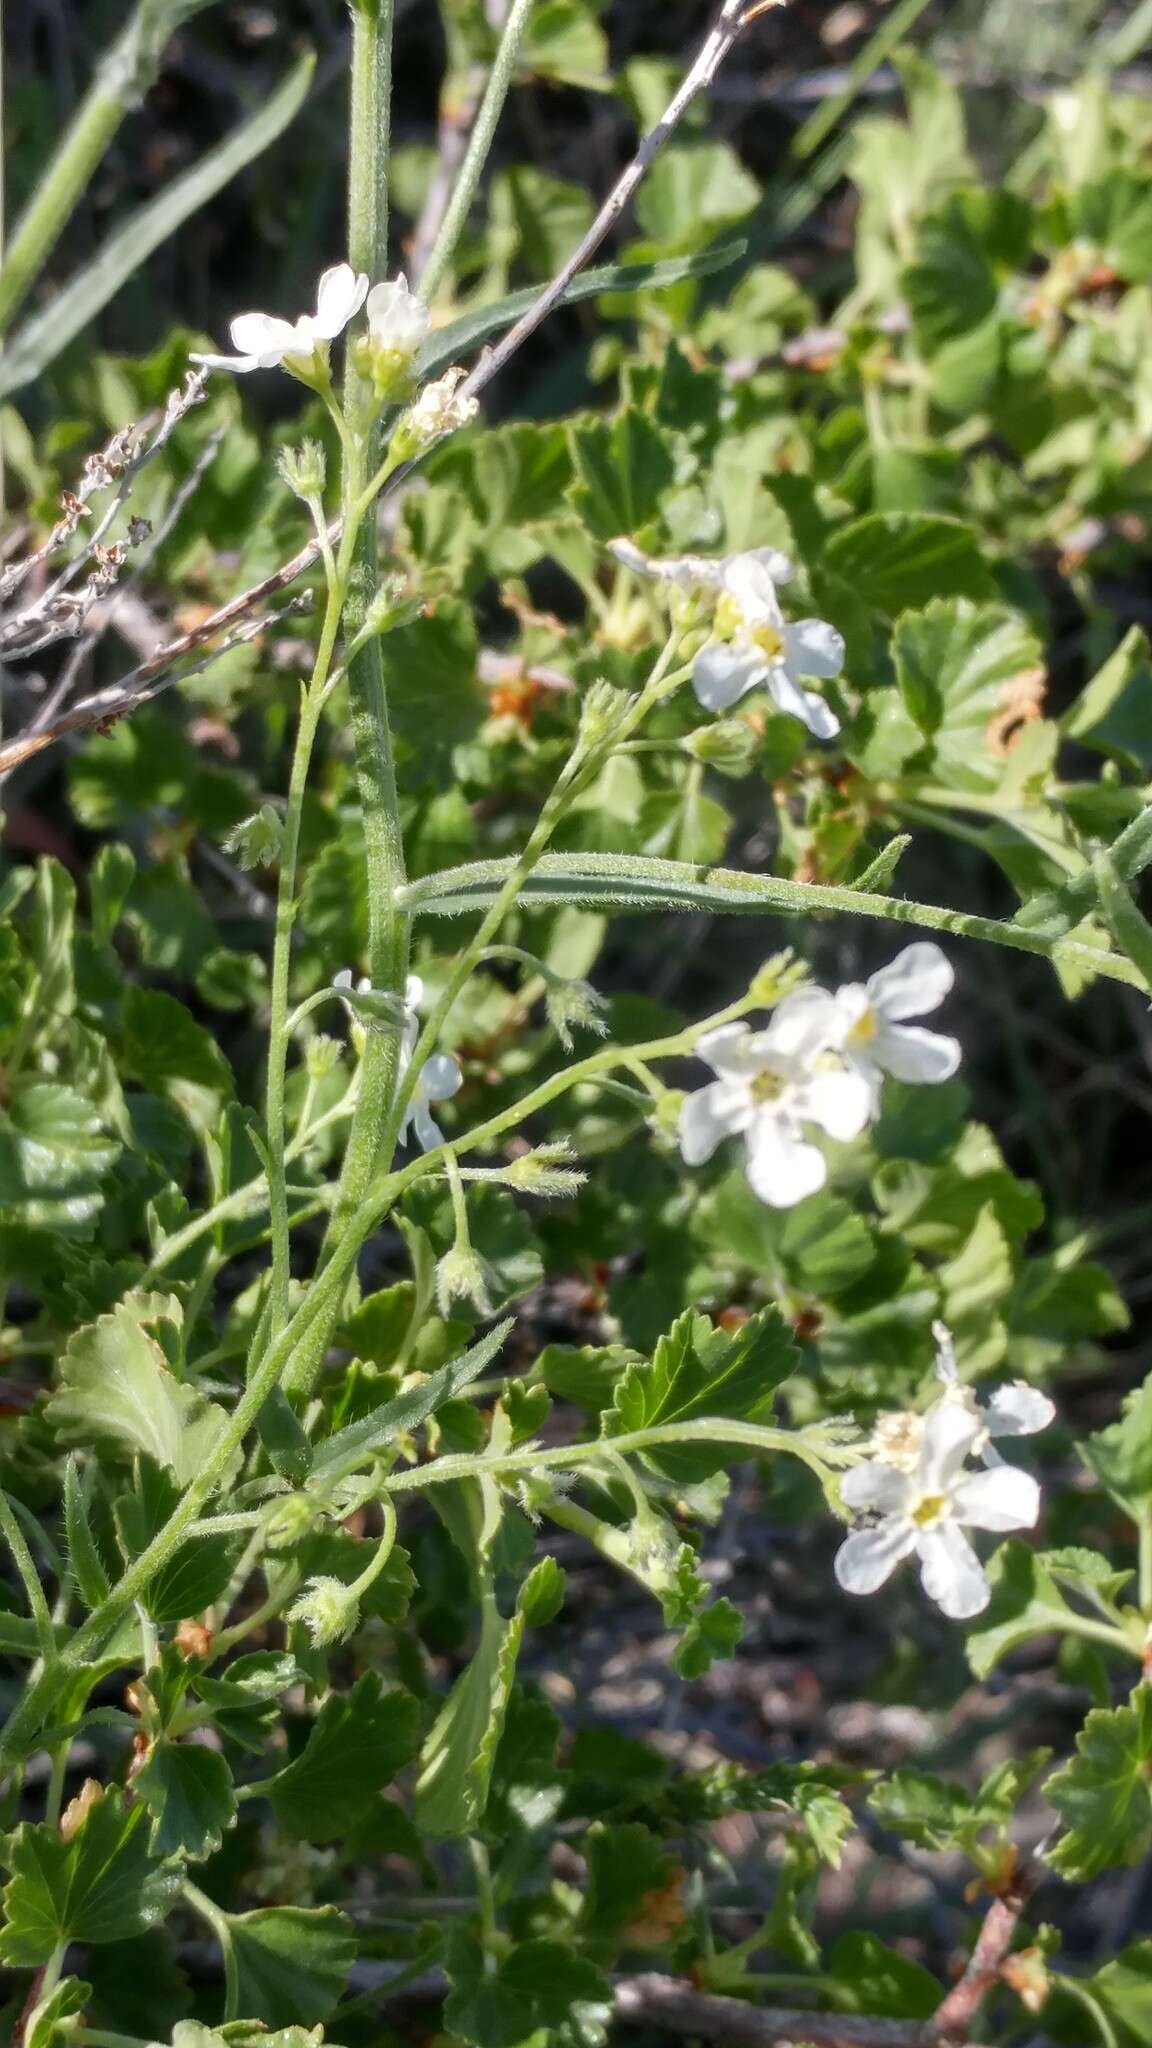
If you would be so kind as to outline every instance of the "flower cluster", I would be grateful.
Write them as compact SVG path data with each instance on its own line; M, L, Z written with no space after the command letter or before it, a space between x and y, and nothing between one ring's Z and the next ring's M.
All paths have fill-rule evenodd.
M840 721L820 695L804 687L801 678L829 680L841 673L846 648L840 633L826 621L809 618L790 623L785 620L776 590L795 574L790 560L773 549L761 549L713 559L691 555L669 558L649 558L627 538L609 542L611 551L624 566L671 586L671 590L704 602L709 632L693 663L693 686L699 702L708 710L723 713L756 687L765 686L779 710L800 720L816 738L831 739L840 731Z
M363 1014L400 1024L400 1052L397 1076L398 1085L408 1071L419 1036L419 1011L426 991L420 975L407 976L402 1014L396 998L375 990L366 976L353 986L351 970L343 969L335 976L332 985L344 1001L355 1021ZM453 1098L462 1086L463 1077L456 1059L449 1053L434 1053L423 1063L405 1112L398 1139L403 1143L413 1131L423 1151L432 1150L443 1142L443 1135L431 1114L431 1105Z
M990 1584L965 1532L968 1528L1002 1533L1035 1527L1039 1511L1039 1489L1033 1477L1002 1460L989 1441L994 1436L1028 1436L1046 1427L1056 1412L1047 1397L1025 1383L1015 1382L994 1391L985 1407L958 1378L949 1332L937 1324L938 1372L946 1385L927 1414L891 1414L880 1417L871 1437L872 1459L848 1472L840 1487L845 1506L869 1518L846 1538L835 1559L836 1578L847 1591L864 1596L885 1584L900 1561L915 1554L919 1561L923 1588L950 1619L968 1620L988 1606ZM966 1460L982 1457L985 1470L970 1472Z
M368 276L343 263L324 271L318 285L316 311L291 321L258 311L241 314L232 321L229 332L237 354L193 353L191 360L205 367L242 373L279 366L313 388L326 389L329 345L364 307L368 331L353 342L353 361L370 380L379 403L407 398L412 390L418 355L428 335L430 316L427 306L411 291L403 274L370 287ZM466 372L454 366L420 391L396 428L396 451L400 461L414 458L446 434L471 421L478 409L477 400L458 391Z
M941 1082L955 1073L961 1053L957 1041L906 1022L936 1008L952 987L952 969L937 945L920 941L863 984L848 984L835 991L804 987L783 998L763 1031L739 1022L721 1025L699 1038L696 1050L717 1078L685 1098L679 1117L679 1143L685 1163L695 1166L710 1158L725 1137L744 1137L748 1179L757 1196L771 1207L788 1208L823 1187L828 1169L822 1151L804 1133L808 1125L841 1142L858 1138L879 1109L884 1074L912 1082Z

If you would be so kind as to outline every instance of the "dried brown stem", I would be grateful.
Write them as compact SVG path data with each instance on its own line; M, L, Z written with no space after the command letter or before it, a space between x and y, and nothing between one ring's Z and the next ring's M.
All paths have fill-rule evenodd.
M932 2039L942 2048L959 2048L970 2040L971 2025L984 1999L998 1981L1012 1946L1030 1890L1028 1883L1018 1883L1009 1895L993 1900L987 1912L971 1956L961 1976L938 2008L932 2023Z
M937 2038L933 2024L869 2017L756 2006L736 1998L698 1991L683 1981L651 1972L618 1980L615 1986L615 2018L628 2024L660 2027L668 2032L734 2048L814 2048L933 2048Z

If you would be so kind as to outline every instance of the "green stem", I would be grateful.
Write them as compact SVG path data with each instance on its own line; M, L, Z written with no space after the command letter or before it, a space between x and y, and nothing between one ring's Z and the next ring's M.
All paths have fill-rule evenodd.
M1152 1512L1145 1512L1137 1523L1139 1544L1138 1567L1138 1597L1141 1614L1152 1620Z
M434 244L417 285L424 300L431 302L452 258L470 211L515 72L522 41L534 0L514 0L507 17L463 161Z
M156 10L144 0L101 61L95 77L44 174L36 181L32 196L14 232L0 274L0 334L7 330L17 309L41 273L72 212L130 107L137 103L156 75L164 41L146 36L147 21Z
M326 608L311 679L302 699L285 812L271 978L271 1006L265 1106L271 1236L271 1326L275 1333L287 1323L289 1298L289 1225L286 1177L287 1137L285 1126L285 1098L289 1027L289 993L292 936L296 913L297 874L302 813L313 749L321 713L323 692L336 642L343 596L342 561L329 581Z
M379 643L372 638L348 660L352 735L363 814L369 924L368 971L374 989L402 994L407 973L408 925L393 901L405 879L404 854L388 705ZM392 0L362 0L353 16L348 222L349 261L376 280L386 274L388 234L388 170L391 90ZM326 1245L329 1253L360 1202L382 1155L385 1125L398 1067L399 1040L395 1029L375 1021L369 1025L360 1070L359 1092ZM350 646L362 628L377 584L379 547L374 518L365 517L354 554L345 608L345 637ZM374 471L378 452L376 433L363 425L373 411L372 385L349 364L346 375L345 415L350 433L363 443L365 471ZM354 483L345 472L346 511L364 503L363 476Z
M239 1978L229 1922L227 1916L212 1900L190 1881L185 1881L181 1889L187 1902L197 1914L210 1928L221 1948L225 1972L225 2000L224 2023L234 2020L239 2016Z

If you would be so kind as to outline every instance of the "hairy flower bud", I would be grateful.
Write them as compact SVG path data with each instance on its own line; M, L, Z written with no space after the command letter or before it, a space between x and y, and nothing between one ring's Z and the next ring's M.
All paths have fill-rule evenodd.
M545 994L545 1003L548 1019L567 1052L573 1052L573 1027L580 1027L603 1037L609 1028L603 1016L604 1001L586 980L578 979L555 979L549 981Z
M692 757L724 774L741 775L747 771L756 752L757 738L751 727L741 719L720 720L715 725L700 727L685 737L681 744Z
M277 1500L264 1526L264 1538L266 1546L273 1551L290 1548L308 1534L318 1517L317 1503L309 1496L302 1493L292 1493Z
M334 1069L340 1057L342 1049L338 1040L326 1034L319 1033L309 1042L305 1055L306 1072L310 1081L319 1082L326 1078Z
M233 856L242 869L251 870L278 864L282 855L283 843L283 825L279 814L272 804L264 804L259 811L235 827L224 842L226 850Z
M615 737L628 713L632 710L636 700L633 696L616 688L603 680L598 680L588 690L581 705L578 744L586 750L594 746L610 742Z
M492 1314L484 1263L471 1247L457 1243L439 1261L436 1270L436 1287L437 1301L442 1315L447 1316L453 1300L470 1301L482 1317Z
M305 502L315 501L323 494L326 478L326 460L323 447L317 442L308 438L297 448L284 448L279 451L276 462L280 476L290 490Z
M309 1580L304 1591L288 1611L288 1619L306 1626L314 1648L330 1647L346 1639L355 1629L359 1620L359 1604L349 1588L333 1576L318 1576Z

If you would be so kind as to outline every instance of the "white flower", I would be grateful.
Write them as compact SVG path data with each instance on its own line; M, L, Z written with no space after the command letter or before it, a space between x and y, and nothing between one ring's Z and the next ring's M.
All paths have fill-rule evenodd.
M826 1055L826 999L823 990L799 990L782 1001L765 1030L753 1032L745 1023L730 1023L701 1036L696 1051L718 1076L714 1082L686 1097L679 1118L679 1143L685 1163L696 1166L711 1156L725 1136L740 1134L746 1139L748 1179L755 1193L771 1207L788 1208L823 1187L827 1167L821 1151L803 1137L802 1125L812 1122L833 1138L847 1141L859 1136L869 1118L871 1091L859 1075Z
M726 711L756 687L765 686L779 710L798 718L817 738L830 739L840 731L839 720L819 695L804 688L799 678L830 679L842 670L845 649L841 635L828 623L814 618L786 623L775 592L795 573L788 559L773 549L745 551L722 558L696 557L650 558L624 537L608 543L613 555L631 570L668 582L681 592L699 588L715 593L711 633L694 661L693 686L699 702L710 711Z
M981 1422L958 1403L942 1399L924 1420L916 1466L910 1473L878 1461L858 1466L845 1475L840 1487L845 1504L856 1510L877 1512L879 1520L848 1535L835 1558L836 1577L846 1591L863 1595L879 1590L902 1560L914 1554L919 1558L922 1587L950 1619L965 1620L984 1610L991 1594L985 1573L964 1531L968 1527L1004 1533L1035 1526L1041 1500L1036 1480L1012 1465L966 1474L963 1463L979 1440Z
M953 987L953 970L942 950L932 942L917 942L903 950L889 965L872 975L866 983L843 985L830 1000L836 1012L828 1037L849 1064L869 1082L877 1105L884 1074L905 1082L938 1083L950 1078L958 1068L962 1051L956 1040L905 1022L937 1008Z
M453 366L438 379L424 386L397 426L394 445L403 460L409 459L425 450L445 435L469 423L478 412L478 402L474 397L458 394L458 387L467 374L463 367Z
M723 565L721 592L714 619L714 633L695 657L692 684L699 701L709 710L726 711L755 687L765 686L779 710L798 718L817 738L830 739L840 731L839 721L820 696L802 687L801 676L825 679L838 675L844 663L844 640L832 625L814 618L786 624L776 594L776 578L759 554L731 556Z
M404 274L400 273L394 281L376 284L367 295L366 306L369 339L376 349L389 351L409 359L415 355L426 339L430 322L429 310L422 300L410 291Z
M463 1076L454 1056L444 1053L434 1053L423 1063L405 1112L399 1135L400 1141L405 1142L411 1130L424 1151L432 1150L443 1142L443 1135L430 1113L430 1105L451 1099L462 1086ZM424 994L424 985L420 976L410 975L407 980L405 998L405 1018L401 1041L398 1081L406 1074L419 1036L418 1010Z
M326 344L339 335L362 306L368 291L368 278L344 262L327 270L319 280L315 313L301 315L294 323L260 312L240 314L231 324L230 333L237 355L228 356L194 352L190 360L210 368L246 373L300 359L309 363L317 347Z

